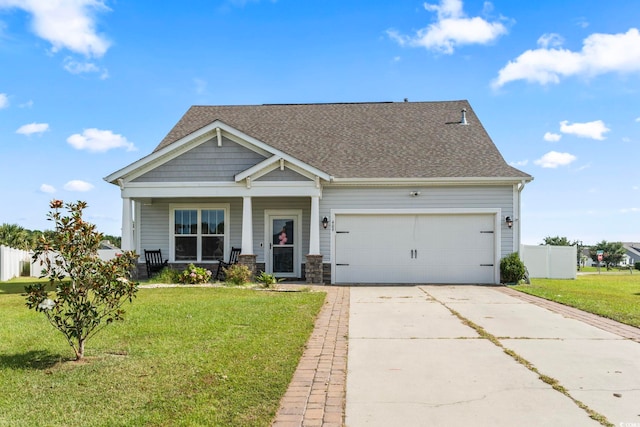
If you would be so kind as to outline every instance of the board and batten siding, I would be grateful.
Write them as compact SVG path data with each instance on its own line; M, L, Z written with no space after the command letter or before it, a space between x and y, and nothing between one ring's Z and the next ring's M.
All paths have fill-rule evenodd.
M257 179L256 181L275 181L279 182L290 181L298 182L303 181L309 181L309 178L305 177L294 171L288 168L281 170L279 168L272 171Z
M200 199L188 198L186 199L154 199L151 205L140 204L140 216L139 220L142 227L139 234L140 244L139 251L141 255L140 262L144 262L144 249L161 249L164 258L169 259L170 235L170 204L191 204L195 206L207 204L230 204L230 216L228 220L230 225L229 241L229 247L240 247L242 239L242 198L206 198ZM309 234L310 198L299 197L289 198L253 198L252 203L253 227L253 253L258 256L256 262L265 262L265 246L270 242L265 242L265 210L302 210L302 236L300 237L302 262L309 249Z
M512 185L498 186L482 186L402 187L356 187L334 186L326 185L323 190L323 194L320 204L320 220L324 217L331 218L331 211L335 209L365 209L369 210L390 209L440 209L444 210L467 209L501 209L499 222L501 227L501 256L503 257L514 251L513 244L513 229L508 229L504 222L504 217L509 216L513 217L514 189ZM330 262L331 232L327 230L320 230L320 251L324 257L323 262ZM416 197L409 195L413 190L421 193Z
M133 182L225 182L234 181L234 176L262 161L265 157L223 137L223 143L221 147L217 147L217 139L211 139L174 158L133 180Z

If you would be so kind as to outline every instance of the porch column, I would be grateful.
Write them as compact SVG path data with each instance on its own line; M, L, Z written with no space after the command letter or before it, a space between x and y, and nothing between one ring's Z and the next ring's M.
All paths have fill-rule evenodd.
M256 273L256 256L253 252L253 230L252 223L253 225L252 210L252 198L246 195L243 199L243 212L242 227L241 252L239 256L239 264L247 266L251 273L251 280L254 280Z
M132 206L132 202L131 198L123 198L122 220L121 237L121 250L134 250L133 243L133 229Z
M320 255L319 232L319 226L320 222L319 217L319 197L313 196L311 199L310 227L310 235L309 250L308 255Z
M312 284L319 284L323 283L323 278L322 255L320 254L319 233L320 220L319 219L319 197L314 195L311 199L310 228L310 235L309 252L306 256L305 273L307 283Z
M246 195L243 199L242 240L241 241L241 254L244 255L249 254L253 254L253 238L252 215L252 198Z

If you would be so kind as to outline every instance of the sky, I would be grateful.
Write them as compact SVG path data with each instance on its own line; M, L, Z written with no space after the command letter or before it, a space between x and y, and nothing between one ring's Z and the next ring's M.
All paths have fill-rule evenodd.
M548 236L559 236L589 244L601 241L640 241L640 9L636 0L539 0L533 1L415 0L192 0L184 2L101 0L0 0L0 197L0 224L16 224L35 231L53 228L46 218L50 199L88 202L85 217L106 234L120 235L122 209L119 189L102 178L149 154L191 105L238 105L276 103L304 103L468 100L507 162L536 178L522 192L522 243L538 245Z

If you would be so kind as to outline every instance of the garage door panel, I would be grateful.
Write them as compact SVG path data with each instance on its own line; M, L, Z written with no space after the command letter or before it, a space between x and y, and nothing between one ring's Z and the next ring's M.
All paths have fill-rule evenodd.
M493 214L458 214L444 215L436 214L396 215L336 215L335 253L335 279L337 283L494 283L495 242Z

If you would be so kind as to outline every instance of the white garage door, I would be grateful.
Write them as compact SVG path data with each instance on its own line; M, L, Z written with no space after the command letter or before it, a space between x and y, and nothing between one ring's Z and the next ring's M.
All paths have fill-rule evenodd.
M495 249L494 214L419 214L415 215L397 214L384 215L354 214L338 214L335 218L335 283L495 283Z

